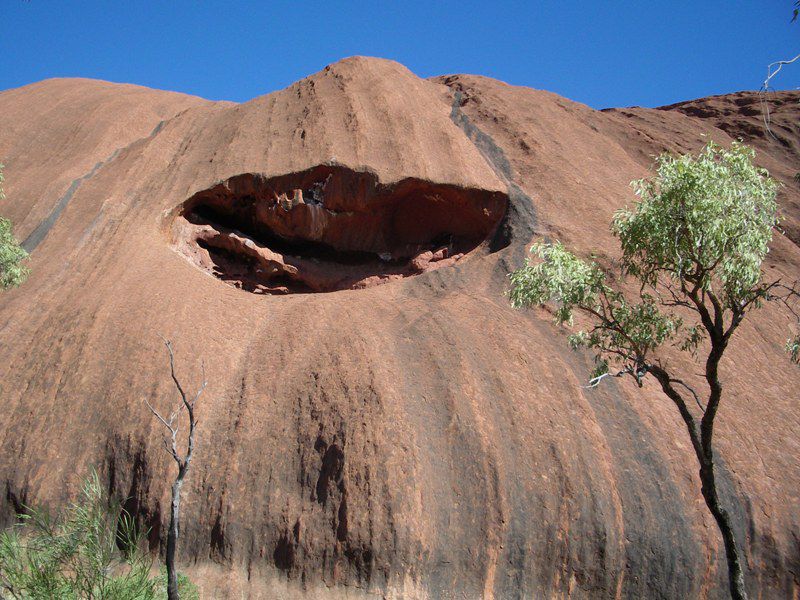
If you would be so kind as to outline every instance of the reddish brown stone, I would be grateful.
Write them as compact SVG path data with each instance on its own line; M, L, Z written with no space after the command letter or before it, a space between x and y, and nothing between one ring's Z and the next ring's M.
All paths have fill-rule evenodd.
M0 158L5 164L7 198L0 205L32 252L29 282L0 296L0 515L7 524L24 503L60 504L73 497L91 465L148 527L153 550L163 543L173 465L143 399L162 405L175 399L159 334L174 340L180 376L197 382L202 359L210 382L199 408L200 428L196 457L186 485L179 558L207 597L572 598L724 598L726 586L723 545L700 496L697 469L680 417L651 381L642 390L620 382L584 390L591 357L570 351L545 312L511 310L504 295L507 272L521 264L531 239L544 234L607 262L618 254L608 228L613 211L634 200L628 182L647 175L655 155L664 150L696 151L710 138L724 144L739 136L759 150L758 161L784 184L779 196L787 234L776 238L766 267L770 274L798 278L800 217L800 93L787 91L770 97L774 139L764 134L755 93L740 93L656 109L594 110L551 94L470 75L421 80L396 62L352 57L278 92L236 106L131 86L84 80L52 80L0 93ZM793 321L770 306L744 324L723 365L726 398L718 418L717 445L725 494L747 554L748 584L757 598L792 597L798 593L800 521L800 375L781 350ZM688 374L700 368L675 357Z

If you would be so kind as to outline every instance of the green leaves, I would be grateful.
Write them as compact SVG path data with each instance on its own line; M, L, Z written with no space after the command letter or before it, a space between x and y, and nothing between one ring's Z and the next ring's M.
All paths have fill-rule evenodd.
M800 334L797 334L792 338L788 340L785 346L785 349L790 355L791 360L796 364L800 364Z
M0 596L27 599L46 598L64 600L92 599L119 600L147 600L156 598L155 581L150 578L151 559L141 550L142 534L136 528L132 518L117 504L109 501L96 473L92 473L83 486L80 500L69 507L60 518L54 519L44 510L30 509L22 518L22 523L0 534Z
M628 367L631 372L636 372L652 350L673 337L680 328L680 320L659 311L655 297L642 293L639 302L629 302L622 293L607 285L604 273L595 263L582 260L557 243L551 244L539 243L530 248L540 261L527 260L525 266L509 275L511 282L510 298L512 305L518 308L555 302L555 321L559 324L571 324L576 311L588 315L593 326L569 336L569 345L574 349L588 347L598 351L597 363L602 372L607 372L609 361Z
M535 258L510 274L511 288L509 294L513 306L519 308L554 303L556 323L572 325L576 311L588 319L589 326L569 336L569 345L574 349L586 347L596 351L597 374L607 373L610 363L622 366L622 371L640 377L653 362L653 351L672 340L679 349L694 355L706 337L722 348L750 308L757 308L762 300L770 299L770 286L762 283L761 267L778 220L776 199L777 184L766 171L753 165L754 150L736 142L727 150L711 142L696 157L663 155L657 161L655 177L631 182L640 201L615 213L611 232L621 240L622 288L638 290L633 300L607 283L605 274L596 263L578 258L559 243L537 243L530 249ZM787 347L796 361L800 361L800 341L797 337Z
M29 270L20 263L27 258L28 254L19 244L13 236L12 225L9 220L0 217L0 289L6 289L20 285L27 277ZM0 199L4 198L2 187L3 178L2 169L2 164L0 164Z
M526 266L510 274L512 286L509 296L513 307L518 308L543 304L551 300L557 300L559 304L555 319L560 323L571 322L574 307L595 305L598 293L605 288L603 272L595 265L581 260L558 243L552 244L538 243L529 250L544 261L537 264L527 261Z
M734 308L751 299L753 290L761 280L761 266L778 220L776 200L777 184L765 171L752 164L753 150L735 141L728 151L712 142L695 158L690 155L675 157L665 154L658 159L656 177L633 182L635 192L641 199L633 208L620 210L614 216L612 231L620 239L623 255L622 262L625 272L654 287L662 275L674 281L696 285L703 291L714 290L727 307Z
M9 220L0 217L0 288L6 289L20 285L26 278L29 271L21 262L28 257L28 253L21 247L13 236L12 225Z

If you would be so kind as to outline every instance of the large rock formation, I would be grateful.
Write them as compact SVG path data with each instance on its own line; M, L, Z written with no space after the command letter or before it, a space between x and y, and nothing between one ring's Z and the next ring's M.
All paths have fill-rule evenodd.
M622 381L583 390L591 357L571 351L545 311L513 311L504 297L507 271L520 265L532 238L544 234L612 262L617 248L607 226L614 210L634 200L628 182L648 174L656 153L697 150L710 138L724 144L739 136L759 150L758 161L785 185L780 192L786 234L775 239L767 271L792 279L800 276L800 93L780 93L770 99L772 138L763 130L757 95L745 92L655 109L594 110L552 94L467 75L421 80L397 63L351 57L283 90L240 105L89 80L52 80L0 93L0 158L5 164L7 198L0 205L31 252L32 275L23 287L0 296L0 515L5 524L27 503L63 504L92 466L149 530L153 552L164 544L172 466L144 399L164 407L175 399L159 334L174 340L180 377L199 383L201 360L210 382L200 404L199 446L185 492L180 558L208 597L573 598L722 598L727 591L721 538L701 499L695 462L681 419L651 381L641 390ZM754 598L796 597L800 591L800 371L789 366L781 348L792 321L769 307L746 323L724 362L725 397L717 432L724 496L736 519Z

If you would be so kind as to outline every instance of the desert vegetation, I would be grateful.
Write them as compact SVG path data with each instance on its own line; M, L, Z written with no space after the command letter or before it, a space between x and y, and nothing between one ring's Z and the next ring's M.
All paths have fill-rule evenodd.
M37 599L72 600L151 600L167 597L167 572L152 576L153 560L143 549L144 532L136 526L135 519L105 492L97 472L93 471L83 484L79 498L58 515L53 515L43 508L27 507L18 524L0 533L0 597L18 600ZM198 598L196 589L184 575L176 580L183 600Z
M615 213L611 232L621 241L623 281L615 286L597 262L583 260L558 243L537 243L530 250L536 257L511 275L511 302L516 308L556 303L555 320L559 325L572 325L577 314L582 328L569 336L570 347L594 350L596 367L588 387L598 386L605 377L630 377L640 388L649 374L680 412L699 464L703 498L723 537L728 564L730 592L736 600L747 598L741 553L730 514L719 498L713 440L715 421L724 393L718 367L731 340L747 314L771 300L786 303L798 293L778 280L766 282L761 267L779 220L776 201L777 183L752 163L755 151L737 142L728 150L710 142L697 157L663 154L658 160L656 177L632 182L640 202ZM704 363L703 388L699 387L669 359L676 350L700 359ZM798 345L796 337L786 344L793 360L798 361Z
M79 499L55 516L44 508L24 506L17 523L0 534L0 598L76 600L153 600L160 598L191 600L198 598L197 589L186 576L177 571L176 555L179 536L181 490L193 456L197 423L195 404L206 387L205 376L197 392L190 398L175 373L174 354L171 342L163 340L168 351L170 375L181 400L166 418L146 400L147 407L169 433L164 439L165 447L179 468L171 489L171 506L164 567L158 576L152 576L153 559L143 548L147 532L137 525L136 516L125 510L120 502L108 495L101 483L98 473L94 469L82 485ZM185 452L178 450L180 423L185 413L188 424Z
M28 270L23 261L28 257L28 253L20 246L13 234L13 226L10 220L0 216L0 289L8 289L19 285L27 278ZM0 199L5 197L2 184L4 180L3 173L3 165L0 163Z

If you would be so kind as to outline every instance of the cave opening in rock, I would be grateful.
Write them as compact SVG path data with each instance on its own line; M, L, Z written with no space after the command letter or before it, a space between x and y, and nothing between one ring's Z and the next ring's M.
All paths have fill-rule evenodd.
M174 247L199 267L238 288L261 294L311 293L364 288L454 264L489 239L506 213L509 198L501 192L437 184L410 178L390 186L381 185L373 174L325 165L306 171L268 179L256 174L241 174L193 195L180 208L173 223Z

